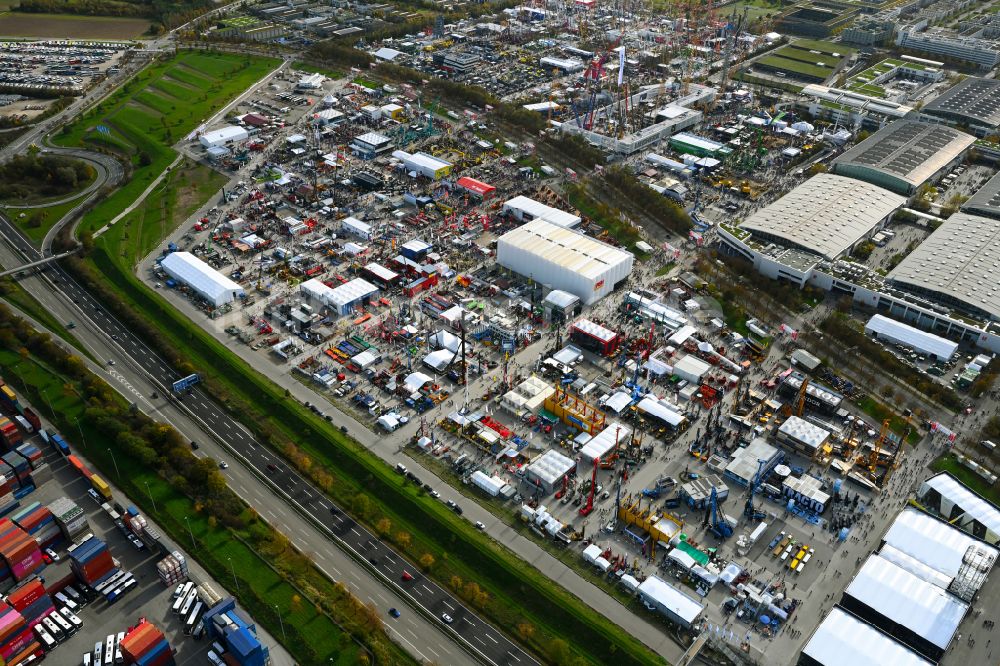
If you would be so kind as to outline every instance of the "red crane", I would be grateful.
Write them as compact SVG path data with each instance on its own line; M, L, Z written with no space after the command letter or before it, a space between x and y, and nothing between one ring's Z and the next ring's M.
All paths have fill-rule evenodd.
M585 505L579 509L579 515L586 516L592 512L597 485L596 480L597 473L600 462L600 458L595 456L590 490Z

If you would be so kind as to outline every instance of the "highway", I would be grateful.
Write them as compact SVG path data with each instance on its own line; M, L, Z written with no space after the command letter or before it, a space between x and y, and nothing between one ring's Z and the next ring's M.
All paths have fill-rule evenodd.
M222 443L227 453L213 457L242 463L248 473L237 478L239 466L233 464L229 470L234 489L263 517L271 521L335 579L354 584L355 593L386 611L392 605L404 611L406 605L420 610L425 616L404 612L399 621L386 617L386 624L404 646L425 660L450 663L473 663L453 642L456 638L481 662L493 664L538 664L535 659L447 591L422 575L417 568L348 516L267 447L256 441L241 424L230 417L198 386L180 400L150 399L151 394L169 395L169 386L181 376L80 286L59 266L19 281L53 316L79 324L74 332L102 362L116 361L106 367L111 380L154 416L176 426L194 441ZM0 217L0 234L27 260L37 260L41 255L7 219ZM447 625L442 618L446 613L453 621ZM411 575L413 580L403 581L404 571ZM340 546L342 553L330 547L331 542ZM10 252L0 261L11 262ZM178 414L187 414L187 423Z

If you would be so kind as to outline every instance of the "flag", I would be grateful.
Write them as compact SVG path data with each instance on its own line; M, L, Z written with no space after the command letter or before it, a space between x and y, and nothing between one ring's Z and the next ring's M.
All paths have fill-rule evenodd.
M621 87L623 83L624 72L625 66L625 48L623 44L619 50L620 57L619 61L618 86Z

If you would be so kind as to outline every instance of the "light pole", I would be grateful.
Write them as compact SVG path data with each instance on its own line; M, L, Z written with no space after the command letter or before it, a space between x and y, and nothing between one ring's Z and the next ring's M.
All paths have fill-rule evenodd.
M119 472L115 456L112 450L108 446L107 450L111 456L116 472L116 476L120 481L120 472Z
M81 435L81 439L83 443L85 449L87 449L88 448L84 434L82 430L79 419L77 421L78 428Z
M159 513L156 505L155 500L152 495L148 481L144 481L148 493L155 513Z
M196 548L195 547L195 540L191 526L190 527L189 517L186 515L183 517L188 528L192 544L192 549Z
M287 639L283 625L282 617L278 605L274 605L279 620L279 624L281 628L283 638L283 642L287 643Z
M234 579L234 583L236 587L238 595L240 593L240 588L237 576L236 577L234 565L231 558L227 556L227 560L229 561Z

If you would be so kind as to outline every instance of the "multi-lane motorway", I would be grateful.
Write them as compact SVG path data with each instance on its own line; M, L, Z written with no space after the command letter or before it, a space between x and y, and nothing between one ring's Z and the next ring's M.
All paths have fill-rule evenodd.
M538 662L497 629L484 621L447 591L419 573L419 569L396 553L376 536L350 518L319 491L264 445L256 441L244 427L232 418L203 391L197 387L178 405L230 452L230 458L241 461L255 476L248 483L271 483L279 495L344 550L372 572L380 587L388 587L447 634L458 641L479 660L494 664L534 664ZM130 386L149 384L162 395L168 395L172 383L180 376L138 337L122 324L60 267L52 267L43 274L30 279L32 290L43 289L50 293L40 301L58 317L89 321L88 330L105 338L105 349L118 349L100 361L116 363L110 369L126 378ZM7 219L0 218L0 232L29 262L42 256ZM433 645L435 631L412 636L418 652L427 640ZM452 642L448 663L458 663L463 657ZM265 517L270 513L266 505L254 507ZM452 618L450 624L443 621L444 614ZM161 418L170 416L163 410Z

